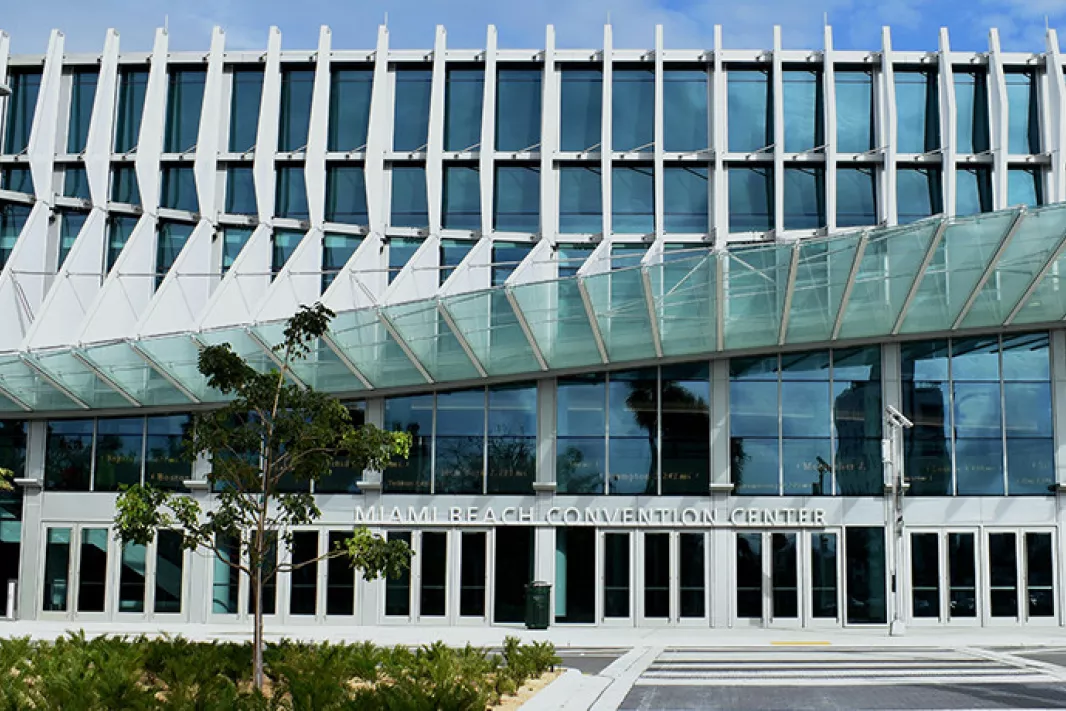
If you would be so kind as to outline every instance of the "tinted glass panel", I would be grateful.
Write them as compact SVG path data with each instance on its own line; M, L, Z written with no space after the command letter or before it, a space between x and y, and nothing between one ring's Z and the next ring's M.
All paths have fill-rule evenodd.
M122 68L119 74L118 106L115 119L116 123L114 149L116 153L128 153L136 147L138 142L149 71L135 68Z
M821 71L784 71L783 76L783 100L785 139L784 151L789 152L805 152L824 146L823 83Z
M413 437L409 457L406 462L397 462L387 468L384 474L384 491L392 493L428 493L430 485L431 450L433 415L433 396L416 396L385 399L384 427L389 430L406 432Z
M164 139L164 152L175 153L184 153L196 147L207 72L199 70L171 70L168 77L168 91L166 109L166 119Z
M448 562L447 557L447 532L423 532L421 537L422 549L421 561L420 616L441 616L446 615Z
M837 618L839 614L838 609L837 539L837 534L827 532L811 533L812 616L816 618Z
M759 619L763 616L762 609L763 593L762 546L763 535L759 533L736 533L736 614L738 618Z
M658 493L658 389L656 369L612 373L609 377L608 392L609 414L609 494L645 494L654 495Z
M135 171L132 164L116 164L112 169L111 201L130 204L140 204L141 200Z
M956 215L961 216L971 215L992 210L992 188L991 169L959 169L956 174Z
M539 230L540 206L540 169L534 166L497 166L494 188L494 229L499 231L532 233Z
M1012 154L1036 154L1040 152L1040 129L1037 81L1036 73L1007 73L1005 77L1006 81L1008 112L1008 151Z
M57 271L62 266L87 218L87 213L83 213L70 211L65 211L61 213L61 221L57 267Z
M263 78L263 72L259 70L238 70L233 72L228 145L231 152L244 153L256 145Z
M235 537L219 535L216 539L218 550L213 561L212 614L234 614L238 613L240 580L241 573L232 566L239 565L241 560L240 541Z
M46 444L45 469L45 486L46 490L71 491L89 491L92 459L93 420L56 420L48 422L48 436Z
M728 173L729 215L729 232L767 231L772 228L774 220L773 201L773 172L771 168L729 168Z
M163 167L162 174L160 203L161 207L196 213L199 209L193 167L171 167Z
M275 202L275 215L279 217L285 217L304 220L308 220L309 212L304 165L290 165L277 168L277 190Z
M557 394L558 409L557 432L557 473L559 493L604 493L606 462L606 384L603 376L587 376L583 377L559 379Z
M127 543L122 547L119 587L118 612L143 613L145 606L146 584L146 568L147 550L146 546L135 543Z
M487 493L531 493L536 470L536 439L537 431L536 414L537 392L535 384L491 387L488 394Z
M481 228L480 174L476 164L447 165L444 169L443 182L443 228L450 229L477 230Z
M496 527L495 532L495 549L494 572L495 578L494 623L521 622L524 618L526 587L533 579L534 531L532 527L515 527Z
M180 613L182 609L183 587L183 573L184 553L181 547L181 534L175 531L160 531L157 538L155 577L155 595L154 612L159 613Z
M591 623L595 621L596 569L596 531L591 528L571 527L567 528L561 527L556 531L555 600L555 622L560 623Z
M837 172L837 214L836 219L838 227L873 226L878 223L875 176L873 170L858 168L840 168Z
M754 152L769 146L773 143L773 111L769 75L767 71L730 70L727 77L728 105L728 147L731 152Z
M108 565L107 564L108 528L82 528L81 537L77 606L77 612L104 612L105 608Z
M784 229L816 229L825 226L825 177L824 170L820 168L786 168L784 172Z
M654 231L654 173L651 166L641 167L613 167L612 172L612 231L617 233L638 234L646 234Z
M104 418L97 421L94 491L117 491L122 485L132 485L141 483L142 458L142 449L144 445L144 419L140 417L130 418Z
M4 147L4 154L20 154L26 149L30 135L41 82L41 73L37 71L12 71L9 80L10 96L7 100L7 111Z
M989 567L990 611L992 617L1018 617L1018 581L1016 535L1012 533L989 533L988 538L988 551L987 562Z
M481 389L437 394L435 493L481 493L483 488L483 464L485 429L485 391Z
M366 142L372 90L373 70L333 69L330 78L330 105L329 128L327 147L329 151L355 151L365 147Z
M602 72L598 70L582 70L564 69L561 73L561 106L560 149L566 151L587 151L600 144L602 132L601 108L602 104Z
M954 76L955 97L957 109L957 149L959 153L974 154L989 150L989 129L987 75L983 72L973 73L955 71Z
M884 528L879 527L847 527L845 531L846 539L846 585L847 613L846 622L850 624L883 624L887 621L886 598L885 553Z
M612 151L651 151L654 139L655 75L652 69L615 69L612 74Z
M109 220L107 255L107 266L108 272L112 269L138 221L137 217L121 217L112 215Z
M873 124L873 97L872 78L870 72L836 71L835 75L837 142L838 151L849 153L861 153L874 148Z
M460 616L484 617L486 608L487 535L483 532L461 532Z
M898 151L902 153L925 153L940 148L939 105L937 73L931 72L895 71L895 78ZM901 195L900 204L904 204Z
M594 233L601 232L603 227L602 216L602 191L601 174L599 168L571 166L562 166L559 171L559 229L561 233Z
M513 151L534 150L540 144L541 116L541 86L542 72L538 69L522 69L502 67L498 71L497 84L496 131L496 149L502 151Z
M71 528L48 528L46 538L42 609L47 612L66 612L69 602L69 575L71 536Z
M319 535L317 531L299 531L292 534L292 562L294 568L290 575L290 615L315 615L317 607L317 594L318 564L313 562L318 556L318 545Z
M91 196L87 176L85 169L77 166L67 166L64 170L63 195L67 197L77 198L85 200L91 200Z
M908 169L897 170L897 197L898 223L902 225L936 214L943 213L941 184L942 180L939 168L921 169Z
M184 451L185 440L191 423L189 415L165 415L147 417L145 449L145 482L161 488L176 490L184 490L184 482L192 477L192 466Z
M432 72L420 70L396 70L395 75L395 91L393 148L398 151L415 151L424 150L427 142Z
M1044 204L1043 171L1036 169L1013 168L1008 170L1007 200L1009 205L1024 205L1033 207Z
M428 227L427 189L424 166L404 166L394 165L391 170L392 178L392 190L391 225L403 227Z
M939 618L940 612L939 535L935 533L911 533L911 566L912 614L916 617L924 617Z
M344 557L331 557L327 563L326 614L330 616L339 615L352 615L354 611L355 570ZM350 537L350 533L342 531L330 531L328 544L330 552L343 546L345 541Z
M362 165L339 165L327 167L326 206L326 221L349 224L366 225L369 223L364 172Z
M603 609L605 618L625 618L630 616L630 533L605 533L604 538L604 586Z
M181 252L195 225L182 223L161 222L157 230L156 271L156 289L160 285Z
M664 171L664 203L663 208L664 230L669 233L707 233L709 229L709 194L708 169L701 167L666 167Z
M664 123L664 151L698 151L707 149L709 145L708 92L708 75L705 71L668 70L664 71L663 97L664 105L663 119Z
M283 70L281 76L281 99L278 144L278 151L299 151L307 146L314 78L314 70L306 70Z
M251 229L228 227L224 229L221 268L223 276L234 263L252 233Z
M691 366L663 367L660 380L662 456L661 475L662 495L701 494L708 492L709 480L710 384L708 367L702 364Z
M72 154L81 153L85 148L96 90L98 71L76 71L71 73L71 92L66 151Z
M644 618L668 618L670 607L670 566L669 533L647 533L643 535L644 553L644 571L643 590Z
M451 151L464 151L473 149L479 145L481 140L482 108L484 92L484 69L448 69L446 75L444 150Z

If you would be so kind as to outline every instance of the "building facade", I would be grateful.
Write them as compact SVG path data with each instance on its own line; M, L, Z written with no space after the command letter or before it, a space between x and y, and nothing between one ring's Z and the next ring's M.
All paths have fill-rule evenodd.
M280 575L263 602L270 617L284 624L519 624L526 585L535 579L552 583L553 624L727 627L1064 625L1063 545L1066 541L1066 256L1066 80L1054 31L1041 54L1002 53L994 30L986 52L952 52L945 30L935 52L894 52L887 28L876 51L834 51L829 27L822 50L784 50L777 30L770 51L725 50L717 28L714 50L671 50L657 28L652 49L615 49L607 26L602 49L556 49L551 27L541 50L501 49L490 26L484 49L450 50L441 27L430 50L392 50L384 27L373 50L334 49L326 27L315 50L285 50L275 28L262 51L231 51L217 29L206 52L171 52L161 29L150 53L124 53L113 30L98 54L68 54L57 31L44 55L14 56L0 33L0 74L11 92L0 104L0 465L16 471L16 492L0 495L0 585L0 608L22 619L186 623L247 621L248 587L213 557L180 551L176 532L162 531L151 545L119 545L110 529L118 487L146 480L209 500L206 462L183 463L177 453L191 414L221 402L195 369L200 346L227 342L259 368L271 368L283 322L300 305L320 300L339 314L293 379L343 398L358 420L413 434L412 457L379 473L338 467L314 489L324 517L275 555L296 561L313 559L358 524L410 542L416 554L408 576L368 584L337 560Z

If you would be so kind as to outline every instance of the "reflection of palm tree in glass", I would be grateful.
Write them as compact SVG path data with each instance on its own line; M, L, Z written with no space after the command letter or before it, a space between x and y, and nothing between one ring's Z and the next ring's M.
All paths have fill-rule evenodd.
M657 382L653 380L633 382L629 384L630 392L625 402L639 427L645 432L651 456L644 494L653 495L658 493L657 471L658 461L656 442L658 431L657 396L661 397L662 409L664 445L669 441L683 442L706 441L709 436L709 419L707 403L676 381L664 380L659 391Z
M571 445L559 454L557 462L558 478L559 482L566 484L564 493L573 494L596 494L603 493L603 473L598 467L593 471L586 471L584 452L578 447Z

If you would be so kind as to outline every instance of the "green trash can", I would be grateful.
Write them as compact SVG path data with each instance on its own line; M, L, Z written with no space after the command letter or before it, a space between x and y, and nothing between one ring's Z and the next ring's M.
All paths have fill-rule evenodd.
M540 630L547 629L549 625L550 595L551 584L541 581L535 581L526 586L525 624L528 629L536 629Z

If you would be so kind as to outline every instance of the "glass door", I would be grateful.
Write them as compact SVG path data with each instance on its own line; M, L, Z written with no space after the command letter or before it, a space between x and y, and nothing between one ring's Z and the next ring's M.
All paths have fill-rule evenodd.
M987 585L986 590L987 601L984 621L986 625L1005 625L1016 624L1055 625L1058 620L1058 612L1056 608L1054 534L1052 530L989 530L986 536Z
M633 532L601 532L601 544L602 548L600 577L602 594L601 605L601 621L606 624L632 624L634 616L632 573L633 569L632 548Z
M638 599L641 622L647 625L668 624L677 618L672 612L672 591L674 584L674 572L677 567L672 557L671 534L666 532L648 532L637 534L643 542L638 556L640 565L638 578L641 584Z
M979 624L977 585L976 531L969 530L951 531L918 531L910 531L907 541L908 561L907 573L910 581L909 616L912 624Z
M458 608L458 618L462 621L481 623L487 621L488 597L488 535L486 531L463 530L459 535Z
M797 531L777 531L773 532L739 532L735 534L735 577L734 620L736 625L771 626L839 625L840 621L840 576L839 535L834 531L801 532Z

